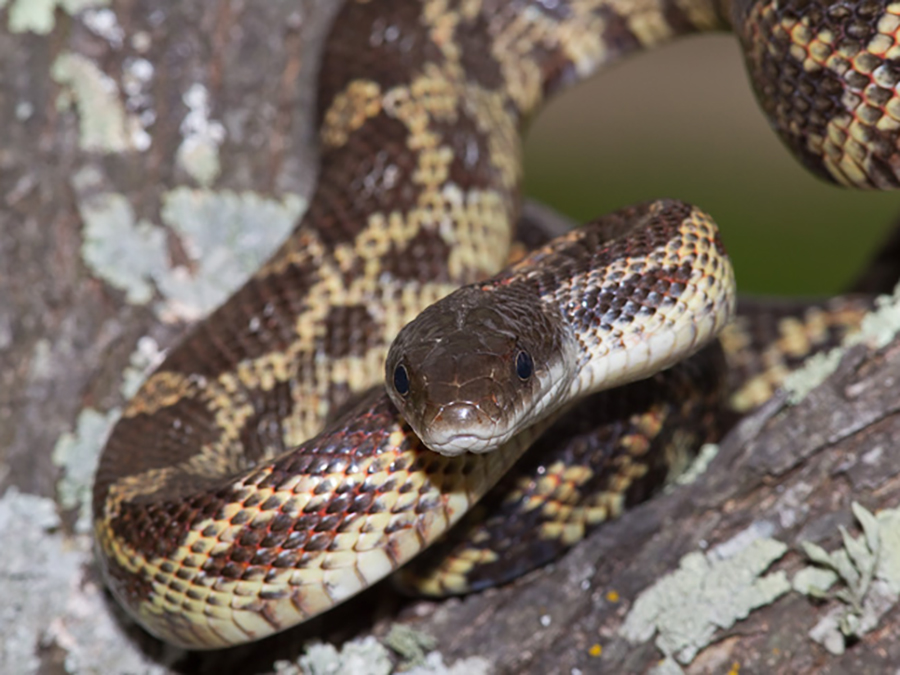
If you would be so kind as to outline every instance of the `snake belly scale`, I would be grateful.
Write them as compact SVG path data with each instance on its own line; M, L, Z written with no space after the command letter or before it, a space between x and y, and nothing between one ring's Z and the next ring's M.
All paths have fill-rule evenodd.
M892 60L900 11L885 3L859 3L866 11L821 3L721 3L692 0L347 0L326 43L318 87L321 152L319 179L307 213L279 251L249 282L174 348L125 409L103 452L95 481L93 505L98 554L113 593L148 630L174 644L206 649L256 639L321 612L396 568L432 540L494 483L532 439L528 431L486 455L449 458L424 451L379 389L387 347L403 326L460 285L475 283L499 271L506 258L519 203L522 129L548 95L627 54L686 33L734 27L745 46L751 78L775 127L807 164L840 183L870 187L896 187L897 105L893 86L900 78Z

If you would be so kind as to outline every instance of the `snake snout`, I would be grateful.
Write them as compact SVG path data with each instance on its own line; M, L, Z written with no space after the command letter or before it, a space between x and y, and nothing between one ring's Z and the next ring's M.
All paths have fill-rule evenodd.
M492 415L475 403L460 401L456 401L440 407L426 423L420 436L425 444L433 450L447 456L454 456L467 452L479 453L494 449L503 439L503 433L496 415Z
M506 370L506 360L494 354L447 352L437 346L428 358L416 366L400 364L409 379L408 394L400 395L395 381L393 398L407 421L426 446L441 454L452 456L467 452L481 453L492 449L508 438L509 413L516 408L514 401L517 393L509 390L509 377L499 377L498 369Z

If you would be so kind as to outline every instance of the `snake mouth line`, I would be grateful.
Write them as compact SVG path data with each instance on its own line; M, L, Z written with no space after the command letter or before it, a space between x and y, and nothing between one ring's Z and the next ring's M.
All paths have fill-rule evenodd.
M481 454L494 449L511 438L511 433L502 433L498 434L496 426L488 426L480 427L468 425L464 431L447 427L443 428L438 425L432 425L429 429L417 433L421 439L431 450L445 456L458 456L467 452L475 454Z

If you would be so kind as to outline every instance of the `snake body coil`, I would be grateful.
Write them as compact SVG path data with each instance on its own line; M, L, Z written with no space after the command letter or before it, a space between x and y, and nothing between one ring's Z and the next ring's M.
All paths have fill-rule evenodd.
M484 456L445 457L423 450L381 391L368 392L381 381L386 349L399 330L439 297L498 272L506 258L517 210L521 168L520 131L547 95L629 53L686 33L734 27L745 47L752 81L775 128L808 165L839 183L890 188L898 184L897 136L900 120L894 61L900 8L882 3L746 2L583 0L348 0L326 44L317 93L322 147L319 179L307 213L283 247L249 282L178 345L127 406L102 455L94 488L95 533L100 557L113 593L150 632L174 644L206 648L253 640L319 613L395 569L438 535L496 481L530 440L528 431ZM683 223L705 218L677 204L682 213L673 235L688 258L706 265L717 246L693 250L694 234L676 232ZM623 252L622 268L635 272L636 250ZM588 285L588 305L608 289Z

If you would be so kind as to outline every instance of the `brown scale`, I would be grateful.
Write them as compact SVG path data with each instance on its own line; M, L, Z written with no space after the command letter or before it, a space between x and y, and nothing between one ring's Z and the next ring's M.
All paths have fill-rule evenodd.
M883 2L833 3L793 0L785 4L692 0L631 3L626 0L539 1L535 0L400 0L375 3L347 0L326 43L317 100L323 142L319 182L306 215L283 246L258 274L178 345L127 408L101 456L94 489L95 529L102 563L115 594L149 630L176 644L211 647L255 639L322 611L351 593L329 594L337 580L350 589L363 566L347 572L346 545L364 546L371 533L329 529L336 520L328 508L364 511L367 525L391 532L390 545L365 553L384 568L407 558L463 506L449 497L430 522L410 520L413 493L429 508L465 479L469 496L481 493L513 460L502 453L458 467L421 451L379 394L338 419L347 426L301 451L281 456L281 451L318 433L325 421L377 383L385 350L398 329L428 304L460 284L479 280L500 268L517 214L521 150L518 134L546 96L633 52L687 33L735 27L747 53L748 68L764 109L790 148L819 173L844 184L882 188L898 185L897 33L896 8ZM294 567L302 591L291 596L292 609L274 602L279 582ZM362 464L372 473L356 487L340 484ZM632 479L642 470L622 459L617 466ZM312 482L311 492L290 496L298 481ZM644 420L647 428L671 414L657 411ZM622 482L599 477L599 485L619 491ZM389 451L393 460L383 467L372 456ZM327 559L329 569L300 567ZM632 433L628 448L644 444Z

